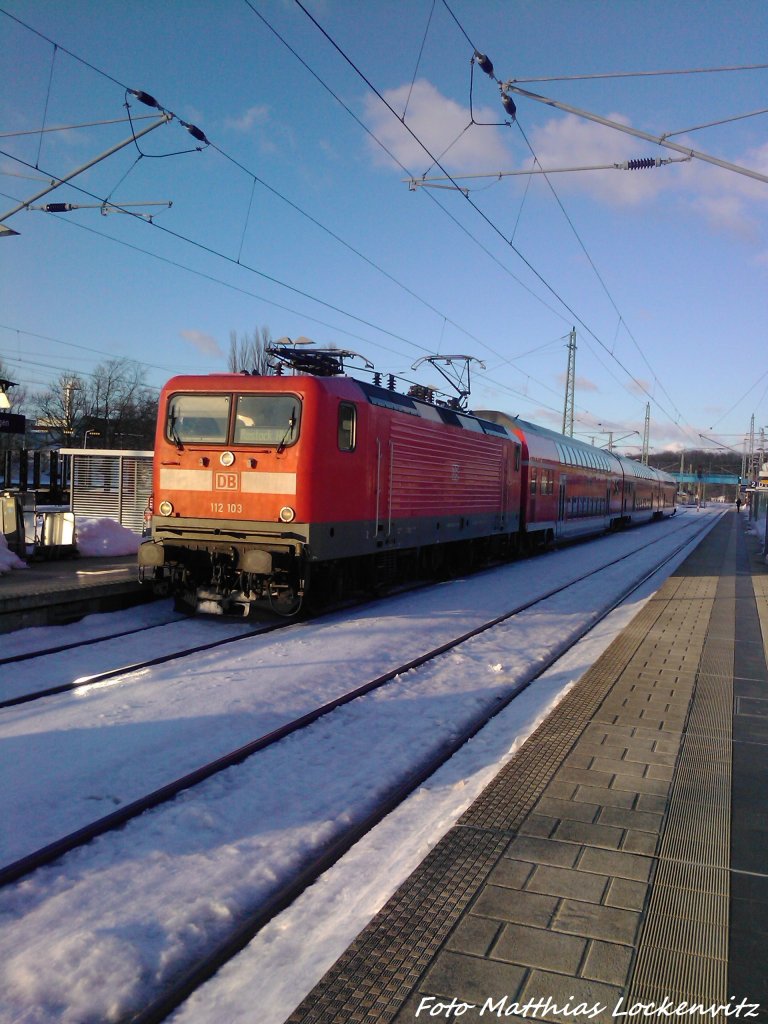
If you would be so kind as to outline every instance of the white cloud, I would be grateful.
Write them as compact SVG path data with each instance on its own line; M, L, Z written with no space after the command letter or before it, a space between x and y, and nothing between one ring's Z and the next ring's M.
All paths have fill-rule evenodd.
M269 116L269 108L265 105L256 105L249 108L236 118L227 118L225 123L227 127L242 133L248 133L256 126L264 125L267 121Z
M596 392L600 390L597 384L585 377L576 375L574 383L576 391L581 391ZM567 376L566 372L557 373L557 383L564 387L566 382Z
M636 158L661 156L666 159L670 154L650 144L633 139L617 130L569 114L553 118L531 131L531 144L541 166L546 170L579 167L609 166ZM557 175L555 182L558 189L578 190L588 192L600 200L615 205L635 205L654 197L673 184L671 168L654 168L634 171L615 170L572 172ZM629 126L628 118L613 112L607 119Z
M754 242L761 236L761 229L756 222L756 215L765 211L768 192L764 183L697 158L665 166L632 171L612 170L562 174L554 178L559 191L587 193L602 202L617 206L635 206L666 196L687 206L694 215L705 220L714 231L733 235L745 241ZM549 169L622 163L628 159L648 156L679 161L683 154L635 139L616 130L572 115L555 116L530 133L533 148L542 167ZM731 163L763 173L768 173L768 144L744 153L723 157ZM681 136L673 141L707 153L706 145ZM630 122L623 115L612 113L608 119L629 126Z
M469 109L444 96L427 80L417 80L412 87L405 85L383 93L387 101L399 115L405 110L405 122L431 153L450 171L467 173L506 169L512 166L512 156L503 139L505 128L472 125ZM365 103L365 112L369 127L401 164L417 173L419 169L427 170L431 163L430 157L398 119L375 97L368 96ZM500 103L498 108L474 108L475 121L495 123L502 121L503 110ZM385 152L371 140L369 144L375 161L392 166Z
M209 335L199 331L193 330L182 330L179 335L188 342L196 349L204 355L218 357L224 357L224 352L216 339Z

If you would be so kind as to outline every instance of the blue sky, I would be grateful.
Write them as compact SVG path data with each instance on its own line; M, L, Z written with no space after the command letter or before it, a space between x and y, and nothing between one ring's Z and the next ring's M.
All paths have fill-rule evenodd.
M126 87L151 93L176 119L77 177L59 189L38 202L173 202L171 209L155 208L155 223L89 208L58 216L23 209L5 223L20 234L0 240L0 359L30 391L72 370L85 375L105 359L127 357L141 362L152 387L179 371L207 373L225 368L230 336L268 327L274 338L302 336L358 351L380 369L436 386L442 379L428 366L410 369L425 354L474 355L472 407L502 409L560 429L569 331L577 331L576 433L604 444L608 431L637 447L650 401L652 449L712 446L700 433L740 450L753 414L757 428L768 426L768 184L694 158L648 170L563 170L680 154L519 96L516 123L507 123L497 84L470 63L474 47L490 56L498 78L533 92L768 175L768 114L744 117L768 106L768 70L586 78L576 76L766 64L768 7L763 0L644 2L447 0L304 0L311 19L294 0L137 0L129 5L109 0L1 0L0 215L45 185L30 178L61 177L131 135L127 122L40 134L40 128L125 118ZM469 197L453 189L408 188L408 176L452 175L531 170L534 158L553 174L464 179ZM199 126L212 144L201 149L179 120ZM134 118L153 112L129 96Z

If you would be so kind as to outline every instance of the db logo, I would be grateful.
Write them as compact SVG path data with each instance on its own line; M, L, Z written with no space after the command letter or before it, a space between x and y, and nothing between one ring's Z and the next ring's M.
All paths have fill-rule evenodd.
M238 473L215 472L214 488L218 490L238 490Z

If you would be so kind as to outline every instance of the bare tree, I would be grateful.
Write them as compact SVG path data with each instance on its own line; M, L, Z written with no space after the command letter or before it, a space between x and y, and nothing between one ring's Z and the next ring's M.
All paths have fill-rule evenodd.
M151 445L156 417L157 399L147 388L144 382L146 372L137 362L127 359L116 359L97 365L87 386L85 409L90 428L101 435L100 447L134 447ZM82 429L88 429L84 423Z
M38 425L46 429L53 444L73 444L80 423L86 414L84 381L75 373L64 373L45 391L36 395Z
M97 366L87 381L74 373L64 374L46 391L37 397L37 406L40 423L46 427L53 443L68 445L84 443L90 434L99 439L99 448L122 447L152 447L158 398L144 385L144 371L139 364L127 359L115 359Z
M230 345L228 361L228 367L231 372L246 372L258 375L270 375L275 372L268 361L266 348L272 341L271 333L269 327L255 328L252 338L245 334L238 339L236 331L230 331Z

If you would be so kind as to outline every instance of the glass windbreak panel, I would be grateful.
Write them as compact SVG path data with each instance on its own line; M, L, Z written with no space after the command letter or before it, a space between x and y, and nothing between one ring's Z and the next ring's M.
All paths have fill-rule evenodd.
M247 394L237 396L237 400L233 444L255 444L283 446L294 444L299 435L300 401L296 396L288 395Z
M166 436L175 443L226 443L231 399L229 395L178 394L171 396L168 405L166 427Z

